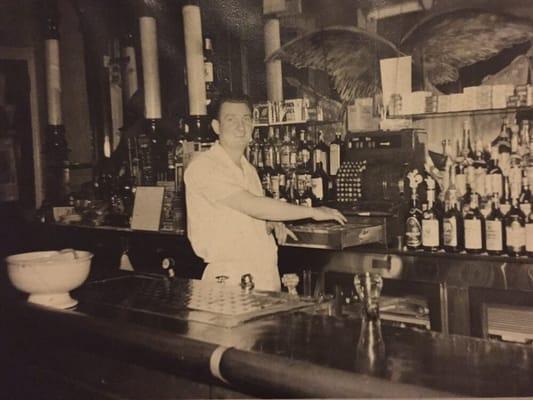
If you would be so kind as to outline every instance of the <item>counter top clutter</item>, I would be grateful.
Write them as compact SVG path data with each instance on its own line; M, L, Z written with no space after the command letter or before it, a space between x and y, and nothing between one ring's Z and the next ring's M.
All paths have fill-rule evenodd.
M180 281L157 280L160 291L150 298L142 298L138 283L148 279L136 274L104 281L87 283L74 293L79 302L75 309L59 310L25 302L12 292L4 291L0 309L3 329L1 333L0 350L3 356L18 355L13 358L18 366L23 362L65 375L73 382L87 386L90 367L79 364L84 357L99 357L106 362L112 359L175 377L185 377L191 381L238 392L247 396L260 395L270 397L446 397L455 396L532 396L533 392L530 379L533 368L533 348L529 346L450 335L416 329L380 325L379 320L356 319L329 315L327 304L307 303L307 307L270 313L226 327L198 321L157 306L162 299L169 299ZM119 368L106 368L101 361L96 369L97 387L109 394L127 380L131 386L139 386ZM148 381L153 396L168 387ZM377 348L369 339L374 328L381 332ZM78 359L69 363L62 358L74 354L74 350L81 352ZM213 396L215 392L211 391L198 396ZM186 397L195 397L190 390ZM293 304L304 301L298 298ZM181 295L189 293L182 289Z

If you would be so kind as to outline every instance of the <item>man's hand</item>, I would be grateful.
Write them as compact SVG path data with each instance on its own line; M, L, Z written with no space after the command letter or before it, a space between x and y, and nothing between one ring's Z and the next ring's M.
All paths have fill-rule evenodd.
M311 218L316 221L321 221L334 220L338 222L339 224L344 225L347 221L346 217L341 213L338 210L326 207L317 207L312 209L313 211Z
M267 233L270 234L273 232L279 245L285 244L288 235L294 240L297 241L298 239L296 235L281 222L267 221L266 225L267 229Z

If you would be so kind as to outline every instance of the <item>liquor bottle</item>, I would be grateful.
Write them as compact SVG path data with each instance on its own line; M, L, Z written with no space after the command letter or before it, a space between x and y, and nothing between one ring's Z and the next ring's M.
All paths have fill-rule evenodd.
M457 139L457 157L455 169L456 180L457 194L459 198L463 198L466 193L467 174L468 164L468 153L467 144L468 140L465 129L463 129L462 139Z
M522 211L526 217L530 214L531 208L531 203L532 199L527 172L523 169L522 183L521 192L519 196L519 206Z
M312 192L316 200L314 206L319 206L323 204L327 200L328 196L328 184L329 178L327 174L323 169L322 161L320 161L315 164L315 168L312 175L311 179L312 185Z
M455 182L455 175L452 169L450 180L450 184L446 197L448 208L445 212L443 218L443 247L446 252L459 252L463 250L464 244L464 239L463 235L464 231L463 216L459 208L459 202Z
M204 40L204 47L203 51L204 59L204 74L206 89L206 100L208 111L211 115L214 112L213 107L217 97L218 97L217 78L216 70L214 61L215 59L213 44L211 38L206 37Z
M471 191L477 193L477 190L475 178L475 169L474 164L475 154L472 147L470 124L468 119L463 122L463 139L464 145L463 149L464 169L466 177L466 181L467 193L468 191L468 187L470 187ZM468 204L470 199L465 199Z
M533 211L532 209L527 217L526 224L526 252L528 257L533 257Z
M500 255L504 253L506 240L505 238L506 230L505 232L504 216L500 210L500 201L498 193L494 193L492 199L492 209L486 219L486 250L491 255Z
M522 120L521 124L519 142L520 140L520 148L519 153L520 157L524 160L526 160L529 154L530 143L529 132L529 121L527 120Z
M290 170L294 171L297 167L298 151L298 142L296 134L296 130L294 128L291 130L290 143L290 151L289 166Z
M485 248L484 240L485 238L485 220L479 209L478 196L475 192L471 197L471 201L469 210L464 218L464 230L465 250L469 253L482 253Z
M311 151L307 143L306 133L303 129L299 131L300 139L298 146L297 153L297 166L299 167L303 165L307 169L311 170Z
M481 199L485 199L485 196L490 196L491 193L485 193L485 178L487 174L487 165L486 160L484 156L483 143L479 134L476 140L474 159L473 158L474 177L473 190L480 195Z
M504 183L504 176L502 171L499 165L499 160L498 155L497 148L493 147L491 150L491 162L492 166L489 172L490 182L490 187L491 193L498 193L500 199L503 195Z
M411 190L411 199L405 224L405 239L406 245L409 250L419 250L422 246L422 222L423 214L418 201L417 189L423 178L416 169L407 174L407 176Z
M260 154L261 146L260 148L259 137L259 129L255 129L252 135L252 138L250 142L249 147L248 159L251 164L255 167L257 167L259 162Z
M517 197L512 198L511 208L507 214L506 214L504 219L506 231L506 251L508 255L516 257L525 254L526 234L526 229L525 227L526 217L519 207Z
M503 214L506 215L509 211L511 208L511 198L510 191L509 178L508 177L504 177L504 188L501 196L500 197L500 208Z
M280 164L285 173L291 171L291 152L292 152L289 134L288 130L285 134L284 138L283 143L280 150Z
M329 173L331 176L335 176L342 162L341 155L343 148L343 143L340 132L337 132L334 141L330 143L329 150Z
M323 168L326 173L328 173L329 165L328 159L329 155L329 147L324 141L324 135L322 131L319 131L318 143L314 146L313 151L313 164L316 165L321 161Z
M184 152L185 132L183 122L183 120L181 120L175 140L174 153L174 163L175 179L174 179L176 191L178 193L182 193L184 190L184 183L183 179L184 173Z
M275 165L275 155L274 136L274 132L271 126L268 131L268 135L266 139L263 143L262 150L265 167L269 167L273 170L269 172L273 172Z
M423 210L422 223L422 245L425 251L429 251L433 252L438 251L442 244L442 229L441 216L435 204L435 181L429 176L426 180L428 189L427 192L427 209Z
M499 165L505 176L508 170L511 151L511 132L508 126L507 119L505 116L503 119L499 135L491 142L491 147L496 149L498 155L499 161Z

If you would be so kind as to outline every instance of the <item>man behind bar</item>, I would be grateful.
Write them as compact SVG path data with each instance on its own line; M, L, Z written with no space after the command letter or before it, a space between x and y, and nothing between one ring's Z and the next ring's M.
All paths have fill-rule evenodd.
M277 263L277 247L271 232L274 232L279 243L284 243L288 235L296 240L296 236L280 221L296 220L310 218L317 221L334 220L342 224L346 222L345 217L337 210L325 207L312 208L289 204L264 196L261 183L256 170L244 157L244 152L250 141L253 128L251 105L248 97L228 96L219 101L216 118L212 122L213 129L218 136L219 142L209 150L196 156L185 171L188 236L195 252L208 264L203 274L203 280L215 282L219 276L227 276L226 284L239 284L242 275L249 273L253 276L256 288L264 290L280 291L280 281Z

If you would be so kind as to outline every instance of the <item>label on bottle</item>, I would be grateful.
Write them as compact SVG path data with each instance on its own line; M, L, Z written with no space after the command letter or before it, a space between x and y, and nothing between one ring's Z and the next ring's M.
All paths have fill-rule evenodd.
M296 166L297 162L297 153L295 152L291 152L289 162L291 167L292 167Z
M282 173L278 175L279 179L279 186L282 187L286 187L286 177L284 173Z
M503 229L501 221L486 221L486 247L488 251L503 251Z
M533 252L533 223L530 223L526 224L526 250L529 252Z
M466 192L466 175L464 174L457 174L456 177L456 185L459 196L463 196Z
M457 228L457 220L455 216L443 219L443 242L444 246L452 247L456 247L458 245Z
M205 81L206 83L210 83L214 82L214 72L213 63L209 61L205 62L204 63L204 73Z
M464 220L465 239L465 248L467 249L478 250L482 249L482 227L481 220L476 219L476 220Z
M419 221L416 217L412 216L407 218L406 223L406 243L408 247L415 248L420 247L421 243L422 245L421 238L422 230L421 225Z
M424 219L422 222L422 242L423 246L428 247L439 247L439 225L438 220L434 219L428 220Z
M526 229L517 221L512 221L510 225L506 227L506 231L507 247L511 248L514 252L521 252L526 243Z
M315 177L317 178L312 178L311 183L312 187L312 191L315 197L319 200L323 200L324 196L323 191L323 182L321 177Z
M336 175L338 170L340 167L340 146L337 144L332 143L330 146L330 174L332 175Z
M302 161L307 164L309 161L311 156L309 150L305 149L304 148L301 152Z

